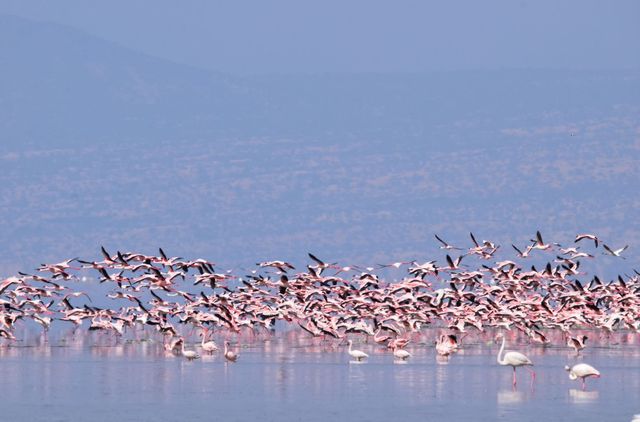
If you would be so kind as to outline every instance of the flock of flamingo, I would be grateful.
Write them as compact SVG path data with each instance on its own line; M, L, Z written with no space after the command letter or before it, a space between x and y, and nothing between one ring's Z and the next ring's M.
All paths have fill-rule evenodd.
M16 340L16 326L30 320L41 325L45 336L54 320L73 324L75 330L86 322L89 330L98 330L119 338L131 330L157 332L167 350L191 359L201 357L196 351L185 349L188 337L199 333L201 353L215 353L219 347L212 337L215 331L224 336L224 358L232 363L238 359L238 352L231 349L230 336L272 334L277 321L284 321L302 335L338 343L348 340L348 354L358 362L368 358L365 352L353 349L353 337L362 336L388 349L396 359L405 360L411 357L406 345L436 331L433 341L437 355L448 356L458 352L463 338L476 335L502 341L497 358L497 364L513 367L513 387L516 386L516 367L528 368L534 381L533 362L524 354L514 351L505 352L505 332L542 347L561 341L578 354L586 347L586 331L607 339L616 331L640 333L640 273L621 275L609 282L580 271L580 259L594 259L601 243L604 254L621 260L626 248L611 248L593 234L579 234L571 246L545 242L538 231L535 238L523 248L512 245L516 260L496 260L500 246L486 240L478 242L472 233L470 246L463 248L451 245L436 235L440 248L446 251L445 265L433 260L422 263L413 261L378 264L377 270L404 272L401 279L389 282L381 278L373 267L345 266L326 262L309 253L311 263L298 273L292 264L284 261L264 261L242 276L216 269L216 264L203 259L190 260L167 256L162 249L155 255L119 251L112 255L102 246L102 261L87 261L75 258L58 263L41 265L34 274L23 273L4 279L0 285L0 335L9 345ZM94 271L100 284L107 283L111 290L107 297L119 306L96 307L86 292L74 290L79 274ZM601 376L596 369L584 362L566 368L571 379L582 379ZM539 269L524 263L534 255L546 264ZM468 264L473 257L480 264L473 268Z

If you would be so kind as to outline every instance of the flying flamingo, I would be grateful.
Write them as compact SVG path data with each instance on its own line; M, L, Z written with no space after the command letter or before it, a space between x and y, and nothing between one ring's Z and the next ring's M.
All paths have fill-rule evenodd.
M460 269L460 265L461 261L465 255L464 254L455 259L455 262L447 253L446 258L447 262L450 266L446 269L452 270L456 270Z
M565 370L569 372L569 377L572 381L578 378L581 378L582 384L582 390L585 391L585 379L591 376L599 378L601 373L593 367L589 365L584 363L580 363L573 366L574 367L565 366Z
M436 234L435 233L435 238L444 246L440 246L440 249L444 249L451 250L449 249L456 250L461 250L461 248L455 247L449 244L442 239Z
M452 354L456 352L458 347L456 335L448 335L442 334L438 339L436 343L436 351L438 355L447 357Z
M536 231L536 239L531 239L534 243L530 246L534 249L545 250L551 249L551 245L549 244L545 244L543 241L540 231Z
M625 251L628 247L628 244L623 247L615 250L611 249L608 245L604 244L603 243L603 247L607 252L610 255L621 258L626 259L625 257L621 256L621 253Z
M399 261L401 262L396 262L388 264L379 264L377 265L381 268L395 267L393 268L399 269L401 266L409 264L412 264L412 262L411 262Z
M590 234L578 234L575 239L574 243L576 243L584 239L589 239L594 241L596 249L598 247L599 241L598 237L596 235Z
M499 333L497 338L502 338L502 343L501 347L497 356L497 363L501 365L507 366L511 366L513 369L513 383L514 389L517 383L516 376L516 367L523 366L525 367L530 366L534 366L532 362L528 357L521 353L514 351L507 351L501 359L501 356L504 350L506 340L503 334ZM528 368L531 373L531 377L532 382L534 381L536 376L535 371Z
M362 361L364 359L370 357L365 352L358 350L353 350L352 347L352 340L348 341L349 346L348 353L351 357L355 358L358 362Z
M317 263L316 268L318 270L318 274L320 274L324 269L332 267L336 265L336 263L328 264L318 258L309 252L308 255L311 259Z
M276 268L282 273L286 273L287 269L295 269L295 267L291 264L287 262L283 261L265 261L267 262L262 262L255 264L261 267L272 267Z
M525 252L523 252L518 248L514 245L512 243L512 246L516 251L519 257L522 258L527 258L532 250L533 249L532 246L527 246L525 250Z
M568 337L567 341L567 345L570 347L574 348L576 352L576 356L578 356L581 350L585 348L586 342L589 338L585 335L579 335L575 337Z

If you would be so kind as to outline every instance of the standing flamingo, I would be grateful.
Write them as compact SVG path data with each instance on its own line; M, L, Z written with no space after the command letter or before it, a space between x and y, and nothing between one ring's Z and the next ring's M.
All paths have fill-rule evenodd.
M183 339L181 347L181 353L186 359L191 360L197 359L201 356L195 352L196 351L190 350L185 350L185 343Z
M517 382L516 377L516 367L523 366L525 367L530 366L534 366L532 362L528 357L521 353L514 351L507 351L501 359L501 356L504 350L506 340L503 333L498 334L498 338L502 338L502 343L501 347L497 356L497 363L501 365L507 366L511 366L513 369L513 386L515 387ZM531 373L531 377L532 382L534 381L536 376L535 371L527 367Z
M593 367L589 365L584 363L580 363L573 366L574 367L565 366L565 370L569 372L569 377L572 381L578 378L581 378L582 384L582 390L585 391L585 379L590 376L600 378L600 372Z
M370 357L365 352L358 350L353 350L352 347L352 340L348 341L349 346L348 353L351 357L355 358L358 362L363 360L364 359Z
M224 356L226 360L232 362L236 362L238 358L238 354L237 354L229 349L229 344L231 344L227 341L225 341L224 344Z
M393 349L393 353L394 357L403 361L407 360L410 356L411 358L411 353L403 349L396 346Z
M202 339L201 346L203 351L207 352L207 353L211 354L217 351L218 349L218 345L213 340L207 341L206 340L207 335L209 331L209 330L205 328L203 332L202 334L201 332Z

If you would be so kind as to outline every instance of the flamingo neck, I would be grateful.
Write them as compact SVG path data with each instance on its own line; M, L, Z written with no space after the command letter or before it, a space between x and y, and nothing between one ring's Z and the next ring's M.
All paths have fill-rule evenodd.
M506 339L507 338L503 337L501 347L497 356L497 363L504 365L506 364L502 358L501 360L501 356L504 350Z

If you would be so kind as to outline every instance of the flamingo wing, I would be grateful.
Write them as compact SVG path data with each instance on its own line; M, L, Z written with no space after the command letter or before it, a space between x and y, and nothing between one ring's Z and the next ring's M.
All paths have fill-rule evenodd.
M571 368L571 373L575 374L578 377L599 376L600 372L596 369L590 365L583 363L575 365Z
M529 365L533 365L532 361L528 357L521 353L512 351L505 354L503 359L508 365L517 366Z

